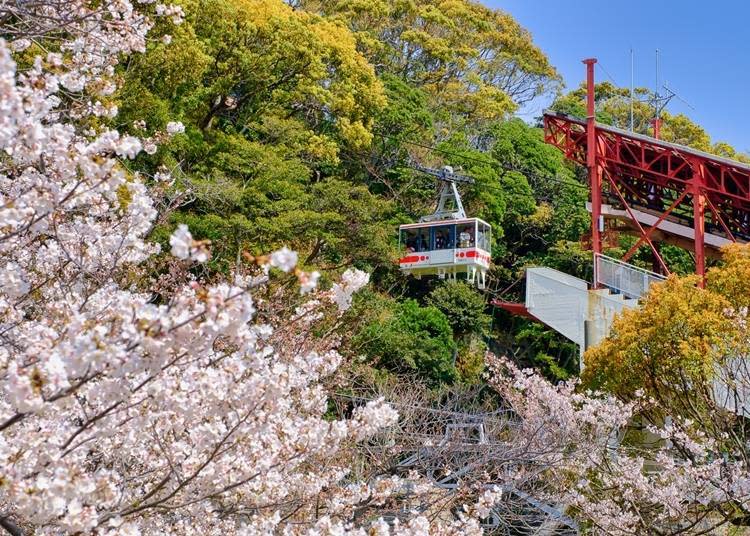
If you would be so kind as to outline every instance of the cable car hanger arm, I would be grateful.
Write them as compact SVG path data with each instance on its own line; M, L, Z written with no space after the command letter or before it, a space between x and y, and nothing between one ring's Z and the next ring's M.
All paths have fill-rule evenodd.
M419 222L427 222L443 220L451 220L464 219L467 217L462 203L461 198L456 186L457 182L472 184L476 181L472 177L455 173L451 166L444 166L439 170L422 166L416 163L411 166L416 170L437 178L441 181L441 185L437 207L434 213L421 218Z

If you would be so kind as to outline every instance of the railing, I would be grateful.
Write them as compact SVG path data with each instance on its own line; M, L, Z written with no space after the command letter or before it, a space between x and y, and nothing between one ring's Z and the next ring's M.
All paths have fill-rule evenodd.
M615 291L630 299L638 299L645 295L651 284L664 281L665 277L654 272L599 254L595 254L594 263L594 282L596 286L602 286Z

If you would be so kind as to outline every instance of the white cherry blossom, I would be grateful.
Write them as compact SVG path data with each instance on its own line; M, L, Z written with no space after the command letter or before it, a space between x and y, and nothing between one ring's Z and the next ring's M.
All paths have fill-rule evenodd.
M189 259L201 263L206 262L209 257L208 250L205 245L194 240L187 225L180 223L170 237L171 254L176 257L183 260Z
M184 126L181 122L169 122L166 127L167 133L171 135L182 133L186 130Z
M298 257L297 253L285 247L272 253L270 259L270 265L283 271L284 272L291 272L296 266L298 261Z
M190 258L190 252L192 247L193 239L187 225L183 224L179 224L171 236L169 241L171 248L171 253L176 257L184 260Z
M8 45L0 41L0 148L6 156L0 178L0 427L0 516L5 524L17 520L41 534L263 534L284 530L285 518L278 505L301 505L297 534L320 524L356 532L357 528L334 519L336 511L307 517L317 498L349 493L341 484L348 473L344 453L353 443L394 420L396 414L381 402L358 412L352 421L327 419L325 381L342 362L335 341L310 337L314 316L287 329L285 319L258 320L252 289L269 281L260 271L210 285L195 280L156 299L141 264L159 250L145 239L158 217L154 203L139 176L128 172L119 158L134 158L150 142L109 129L93 130L85 119L108 108L96 105L95 93L115 80L112 59L144 49L148 20L124 0L105 2L106 9L92 8L88 1L48 3L43 14L27 13L29 26L69 16L68 7L79 17L68 20L70 39L59 44L64 53L18 74ZM169 243L175 256L200 262L208 258L207 244L194 241L187 226L178 226ZM284 249L271 256L274 266L290 271L296 266L297 254ZM90 94L79 103L57 97L62 89ZM320 275L314 272L299 283L311 293ZM181 17L181 9L160 8L164 17ZM176 122L167 129L177 134L183 128Z
M321 274L317 271L310 272L305 272L301 273L299 277L300 283L300 293L303 295L307 294L317 288L318 283Z
M340 311L345 311L351 306L353 293L354 294L369 282L369 274L360 270L351 268L345 271L341 278L341 283L334 283L331 290L333 300L337 305Z

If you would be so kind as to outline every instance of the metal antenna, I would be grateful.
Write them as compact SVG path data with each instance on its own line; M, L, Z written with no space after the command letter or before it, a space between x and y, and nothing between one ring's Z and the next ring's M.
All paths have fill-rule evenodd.
M659 51L660 50L656 49L655 54L655 71L656 69L655 76L655 94L654 92L655 101L658 102L660 96L659 93ZM655 116L658 121L660 114L660 110L657 105L656 110L656 114Z
M669 102L676 94L667 88L668 94L662 96L659 92L659 51L657 48L656 53L656 84L652 102L655 111L654 118L652 122L653 126L653 134L654 138L659 139L660 135L661 119L660 115Z
M474 178L468 176L455 173L451 166L444 166L440 169L428 168L415 163L409 166L421 172L434 177L441 181L441 186L438 203L435 212L432 214L421 218L419 222L425 222L454 219L465 219L466 215L462 203L461 198L455 183L464 183L471 184L475 182Z
M631 73L630 96L630 131L634 133L634 52L632 48L630 49L631 69Z

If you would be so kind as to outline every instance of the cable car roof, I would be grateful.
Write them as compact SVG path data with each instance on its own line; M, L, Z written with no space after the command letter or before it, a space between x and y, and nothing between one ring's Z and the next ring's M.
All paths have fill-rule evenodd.
M438 226L461 224L477 222L483 223L489 227L491 227L489 224L480 218L472 217L473 218L457 219L449 219L436 221L407 224L400 225L398 229L403 229L422 228Z

